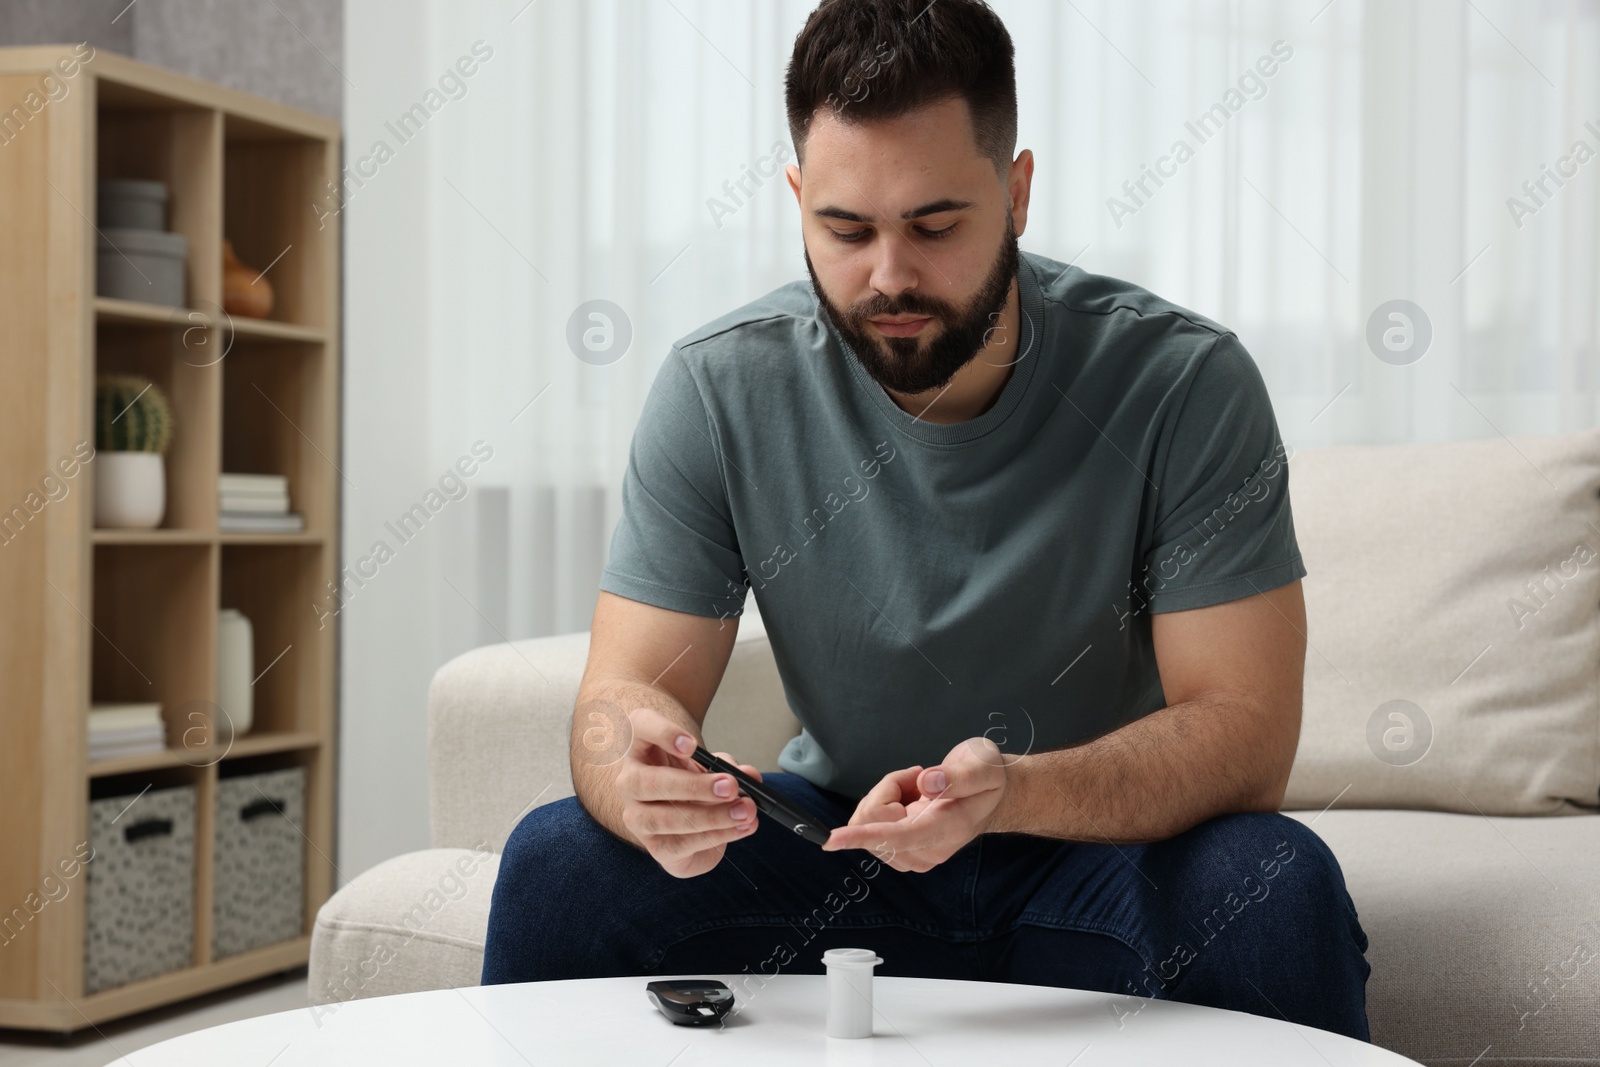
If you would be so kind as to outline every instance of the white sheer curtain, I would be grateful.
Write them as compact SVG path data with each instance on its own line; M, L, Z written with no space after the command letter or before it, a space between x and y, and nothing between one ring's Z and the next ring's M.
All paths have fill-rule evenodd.
M346 468L372 491L346 490L346 553L355 553L479 438L496 451L424 548L345 617L347 732L388 733L419 721L427 675L447 657L477 644L587 628L638 408L673 339L804 272L795 206L780 169L791 157L781 86L790 48L813 0L350 0L347 13L347 163L362 155L479 40L493 51L351 202L345 218L349 277ZM1595 424L1600 252L1600 0L995 0L1017 46L1020 143L1038 157L1024 248L1132 280L1236 329L1261 367L1290 446L1557 432ZM1402 366L1378 359L1367 344L1368 317L1392 299L1421 307L1433 335L1425 356ZM578 359L566 338L574 309L599 298L621 307L633 334L625 356L603 365ZM420 742L389 743L381 770L422 774ZM411 826L370 850L380 857L423 832Z
M1586 2L1218 2L1037 0L995 4L1018 44L1020 141L1038 156L1028 248L1134 280L1237 329L1261 364L1294 444L1468 436L1587 427L1595 418L1597 270L1596 161L1516 226L1506 204L1581 139L1600 151L1600 80L1600 3ZM467 109L430 131L434 164L435 359L451 371L430 415L436 427L478 425L548 389L507 436L516 457L494 473L511 487L512 625L521 634L585 627L631 430L649 382L673 338L803 272L794 200L777 172L741 207L721 188L776 148L788 150L780 78L809 3L673 0L558 1L508 2L436 14L432 68L444 68L474 37L502 41ZM571 309L594 297L618 303L633 325L632 347L618 363L595 367L574 358L563 336ZM1394 366L1375 359L1364 341L1368 312L1396 297L1417 303L1432 322L1431 350L1414 365ZM1195 151L1134 213L1116 218L1107 203L1181 139ZM1203 143L1190 129L1232 90L1242 105ZM1278 43L1279 62L1269 78L1254 66ZM715 197L734 209L718 218L706 203Z

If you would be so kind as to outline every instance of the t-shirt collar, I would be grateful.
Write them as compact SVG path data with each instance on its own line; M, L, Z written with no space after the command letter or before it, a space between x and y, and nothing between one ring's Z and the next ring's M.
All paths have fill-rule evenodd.
M818 301L815 312L838 347L838 355L850 368L849 377L893 426L906 436L931 445L958 446L978 440L1004 424L1028 393L1042 355L1044 325L1042 296L1035 269L1027 252L1018 252L1018 278L1020 315L1017 364L994 403L982 415L957 423L933 423L902 410L866 371L837 330Z

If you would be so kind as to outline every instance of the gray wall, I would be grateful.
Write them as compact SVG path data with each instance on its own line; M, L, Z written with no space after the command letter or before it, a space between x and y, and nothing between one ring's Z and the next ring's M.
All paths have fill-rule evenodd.
M88 41L96 47L340 119L346 81L339 68L343 65L343 0L137 0L129 6L128 0L0 0L0 46Z

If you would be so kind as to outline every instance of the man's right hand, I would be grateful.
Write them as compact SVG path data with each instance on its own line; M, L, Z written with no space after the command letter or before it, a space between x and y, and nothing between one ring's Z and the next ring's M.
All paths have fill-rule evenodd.
M731 774L708 772L691 758L698 740L682 726L653 708L641 706L630 711L631 743L614 778L624 826L669 874L684 879L710 871L721 859L727 843L754 833L759 816L751 799L738 795L738 782ZM721 751L714 754L760 781L762 776L753 766L737 763L731 755Z

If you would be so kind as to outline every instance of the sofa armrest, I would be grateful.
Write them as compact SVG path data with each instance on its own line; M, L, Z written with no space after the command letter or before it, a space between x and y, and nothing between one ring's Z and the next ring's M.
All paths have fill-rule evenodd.
M430 849L393 857L360 874L321 905L314 924L308 963L308 1001L318 1026L346 1000L427 990L476 986L480 979L488 918L500 857L492 852L461 849Z
M587 659L589 634L585 632L483 646L456 657L437 670L429 689L430 834L435 848L471 848L485 841L497 852L522 815L532 808L573 794L568 751L572 712ZM764 771L775 770L779 751L800 729L789 708L765 632L740 630L727 670L707 714L704 733L709 748L726 751Z

